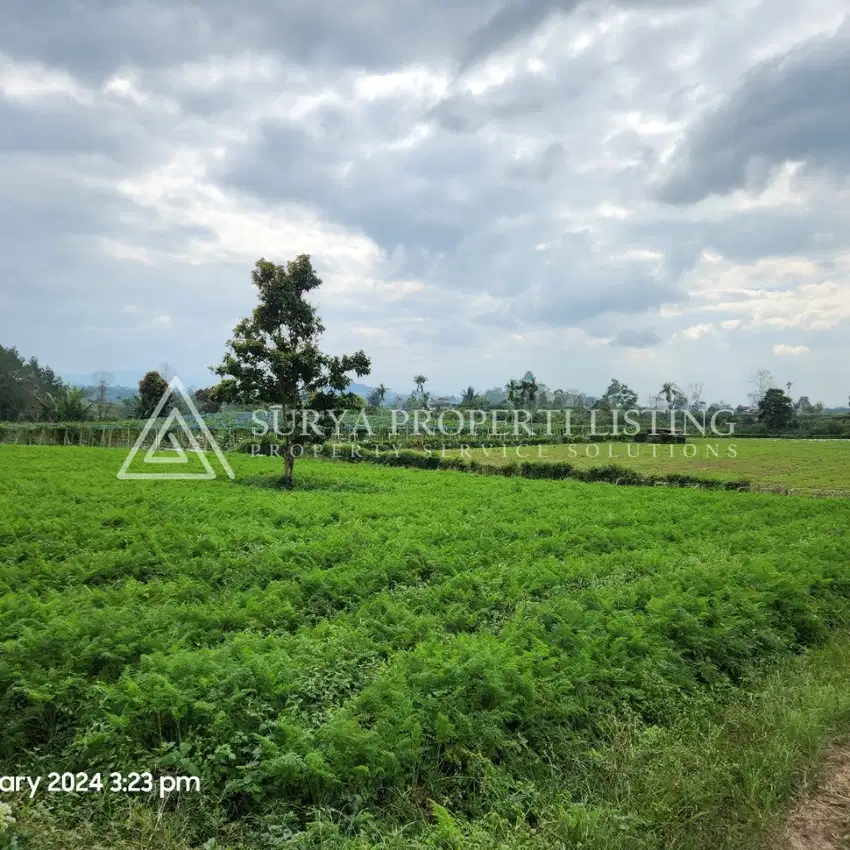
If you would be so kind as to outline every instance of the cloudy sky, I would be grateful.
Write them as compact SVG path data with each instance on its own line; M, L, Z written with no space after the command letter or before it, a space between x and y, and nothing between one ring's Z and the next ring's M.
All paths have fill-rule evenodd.
M37 356L61 373L138 373L166 362L187 382L208 384L234 323L254 305L249 270L260 256L280 262L309 252L325 284L319 297L330 352L364 348L373 358L372 382L409 392L413 373L423 371L437 393L494 386L529 369L549 385L600 394L614 375L638 389L642 401L664 381L703 382L708 400L743 401L752 372L766 367L796 395L846 405L850 346L850 22L846 0L629 0L583 3L572 0L518 0L505 6L483 0L199 0L195 3L92 0L4 0L0 52L0 342Z

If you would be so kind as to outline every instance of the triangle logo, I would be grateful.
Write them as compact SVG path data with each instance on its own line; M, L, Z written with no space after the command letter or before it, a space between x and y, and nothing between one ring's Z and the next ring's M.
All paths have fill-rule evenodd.
M130 450L116 477L120 480L211 480L217 477L206 452L202 450L193 432L182 413L176 406L172 408L164 422L158 429L150 446L144 456L143 463L154 465L188 465L189 459L185 450L171 428L176 424L184 434L191 451L196 455L205 471L201 472L129 472L129 467L138 453L142 449L149 434L156 427L159 417L169 398L175 395L179 395L226 475L231 479L235 478L233 471L193 401L178 377L173 377L135 443ZM167 443L175 454L164 456L158 453L163 443Z

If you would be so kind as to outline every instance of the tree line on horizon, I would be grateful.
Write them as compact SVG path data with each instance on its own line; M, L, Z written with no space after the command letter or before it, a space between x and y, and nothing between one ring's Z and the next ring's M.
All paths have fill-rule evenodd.
M323 283L314 270L309 255L299 255L295 260L280 266L262 259L255 264L251 279L258 292L258 304L252 314L238 323L221 364L211 369L221 380L214 386L190 390L197 408L205 414L244 405L310 403L324 409L332 407L381 410L391 392L383 382L363 399L350 391L350 372L367 376L372 366L365 352L336 358L322 353L317 345L324 328L315 309L304 297ZM134 391L117 400L112 397L110 377L105 371L96 374L90 387L71 386L35 358L25 359L15 347L0 346L0 421L69 422L148 418L165 392L171 373L167 364L146 373ZM481 392L470 385L460 392L459 402L449 397L434 397L425 387L429 379L421 372L413 376L413 390L407 395L392 394L398 407L419 408L525 409L623 410L640 409L638 392L615 377L597 398L577 390L551 389L528 371L521 377ZM751 378L750 404L734 406L724 401L705 402L701 382L683 388L670 380L647 397L643 409L712 412L723 409L750 414L774 428L789 428L796 416L823 413L823 402L812 404L806 395L792 402L790 381L783 391L769 371L761 368Z
M806 395L795 401L779 387L769 371L760 369L750 379L753 389L749 397L750 405L734 405L724 401L704 402L702 383L694 383L683 389L674 382L665 382L657 393L650 394L641 406L637 391L613 377L603 395L594 396L575 390L551 389L528 371L520 379L510 379L506 384L479 392L470 384L454 398L436 397L424 389L429 379L420 372L413 377L414 388L407 396L394 393L395 405L403 409L456 407L471 409L520 409L533 411L544 409L587 411L594 409L605 411L638 409L687 411L712 413L725 408L755 415L767 393L795 414L820 414L825 410L822 401L812 404ZM146 373L135 391L118 400L112 398L113 385L107 372L94 373L89 387L72 386L62 381L50 367L44 366L34 357L27 360L14 348L0 345L0 421L43 421L64 422L118 419L144 419L150 416L166 389L171 376L168 363ZM189 389L197 410L203 413L217 413L226 405L215 386ZM386 407L390 389L382 383L368 394L362 405L375 411Z
M0 346L0 422L64 422L103 421L121 419L144 419L150 416L167 388L171 370L166 364L145 374L138 384L136 391L115 398L115 387L108 372L93 373L91 385L83 387L64 382L50 367L44 366L34 356L26 360L15 347ZM218 412L222 405L212 399L212 388L190 389L190 393L197 408L204 413Z

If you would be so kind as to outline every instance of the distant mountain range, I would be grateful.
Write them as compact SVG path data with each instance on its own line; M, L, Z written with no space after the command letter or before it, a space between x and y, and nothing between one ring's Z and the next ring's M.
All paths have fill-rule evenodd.
M106 396L106 400L111 403L118 403L130 398L138 392L137 387L115 386L110 385L107 390ZM96 387L90 383L74 383L66 380L67 383L73 383L73 385L84 389L92 397L96 392Z
M113 389L126 390L130 387L132 392L136 392L139 380L143 377L143 373L132 371L116 371L104 370ZM66 383L81 387L89 387L96 383L95 376L97 372L90 373L66 373L60 376ZM200 383L196 386L205 386L212 382L208 379L204 384Z
M368 386L360 383L355 382L350 385L349 389L360 396L365 399L375 391L375 387ZM400 394L392 391L388 391L385 396L384 403L389 404L393 403L398 400L406 398L408 394Z
M142 377L132 373L120 373L110 373L110 377L114 376L114 383L110 384L107 395L108 402L120 402L138 392L138 380ZM69 384L93 391L94 383L92 374L70 373L63 376L63 380ZM365 399L374 391L374 387L355 382L350 386L350 390ZM408 394L400 394L390 391L385 396L385 403L392 404L398 400L406 398ZM184 383L188 387L196 387L209 386L213 381L199 382L187 382L184 378Z

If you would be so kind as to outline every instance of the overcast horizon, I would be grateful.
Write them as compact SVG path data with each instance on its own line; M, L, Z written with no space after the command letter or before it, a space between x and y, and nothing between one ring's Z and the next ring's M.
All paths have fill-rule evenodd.
M642 402L666 381L703 384L705 401L745 402L755 370L768 368L781 386L830 406L847 406L850 305L850 108L850 21L845 0L750 2L718 0L521 1L511 4L408 0L340 5L331 1L222 3L6 0L0 43L0 341L64 374L141 373L167 363L183 380L209 386L234 326L256 303L249 273L260 256L281 263L308 252L325 284L314 299L326 328L324 347L333 354L363 348L372 357L372 374L358 381L408 394L419 371L435 394L456 394L467 384L484 391L531 370L545 385L601 396L613 376L635 388Z

